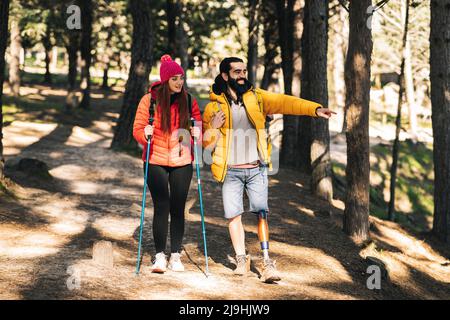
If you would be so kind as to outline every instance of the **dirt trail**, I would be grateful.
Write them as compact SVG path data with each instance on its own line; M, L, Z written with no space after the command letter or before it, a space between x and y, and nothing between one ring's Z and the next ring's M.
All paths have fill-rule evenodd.
M251 275L243 279L232 275L233 266L229 258L233 253L222 211L220 187L212 178L208 166L202 169L203 190L211 277L205 278L203 249L196 180L192 180L189 196L183 258L187 270L183 273L168 272L164 275L152 274L149 269L150 257L154 252L151 236L152 203L148 201L144 234L144 255L140 277L134 275L138 239L140 208L143 178L141 161L138 157L109 150L114 120L117 116L118 102L110 103L99 95L94 101L95 110L90 121L80 124L70 117L60 118L58 123L36 123L17 121L6 127L4 132L7 161L25 157L37 158L48 164L53 180L47 181L32 179L10 171L10 177L18 184L14 189L18 199L0 196L0 298L5 299L393 299L425 298L432 299L450 299L449 249L423 235L414 235L400 228L397 224L371 218L373 243L365 247L356 246L341 230L343 202L335 201L328 215L327 205L309 194L307 178L291 170L282 170L270 179L270 221L271 251L281 273L282 282L270 285L262 283L258 277L261 264L255 217L248 213L244 214L244 220L248 249L253 258ZM381 290L369 290L366 285L368 264L363 259L368 255L378 257L386 263L390 273L390 282L383 280ZM95 240L113 241L115 265L112 270L92 263L92 247ZM73 279L80 279L79 286L74 288L70 285Z

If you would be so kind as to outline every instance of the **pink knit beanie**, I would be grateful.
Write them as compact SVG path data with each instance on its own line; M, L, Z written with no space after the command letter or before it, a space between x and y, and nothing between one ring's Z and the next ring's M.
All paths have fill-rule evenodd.
M160 62L161 60L160 71L160 78L161 82L166 82L170 78L175 75L184 75L184 71L183 69L177 62L173 61L170 55L166 54L161 57Z

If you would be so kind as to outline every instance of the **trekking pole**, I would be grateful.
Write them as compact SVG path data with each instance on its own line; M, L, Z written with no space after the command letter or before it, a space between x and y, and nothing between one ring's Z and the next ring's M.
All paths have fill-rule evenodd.
M200 206L201 218L204 247L205 261L206 269L205 273L207 278L209 276L208 259L207 247L206 238L206 234L204 220L204 213L203 208L202 193L201 184L200 173L200 169L198 160L197 145L197 140L194 136L194 158L196 165L196 170L198 186L198 190ZM191 117L191 122L193 128L195 124L195 119Z
M142 200L142 207L141 211L140 228L139 239L138 252L136 266L136 270L135 272L137 276L139 274L140 266L141 255L142 237L144 221L144 217L146 200L147 183L148 167L150 150L151 140L151 136L147 136L147 149L146 158L145 171L144 184ZM150 118L150 124L151 126L153 122L153 118Z

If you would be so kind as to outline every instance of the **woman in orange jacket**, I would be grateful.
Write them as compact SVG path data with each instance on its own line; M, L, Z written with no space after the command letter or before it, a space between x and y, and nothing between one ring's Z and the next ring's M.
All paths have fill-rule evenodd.
M137 142L143 146L147 145L147 137L152 136L148 170L147 183L154 203L153 234L156 252L152 267L152 272L163 273L168 268L174 271L185 271L180 258L180 254L184 231L184 211L188 192L193 173L192 161L193 157L191 150L192 136L200 140L201 130L197 124L201 123L201 115L196 99L188 99L188 94L184 87L184 71L180 65L171 59L169 55L165 55L161 58L160 75L161 81L152 84L148 94L142 97L137 110L133 128L133 135ZM166 257L166 245L169 226L168 219L170 214L171 253L169 263ZM149 125L150 108L152 99L154 99L154 125ZM191 117L196 120L196 126L191 127L190 122ZM144 146L142 158L145 163L146 157L146 149Z

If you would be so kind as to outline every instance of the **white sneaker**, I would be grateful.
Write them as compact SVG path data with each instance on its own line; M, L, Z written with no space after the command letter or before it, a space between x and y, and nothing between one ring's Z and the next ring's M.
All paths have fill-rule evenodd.
M163 253L165 252L161 252L156 254L154 262L151 268L153 273L164 273L167 269L167 262L166 255Z
M180 253L171 253L169 264L168 268L173 271L181 272L184 271L184 267L181 261L180 257Z

